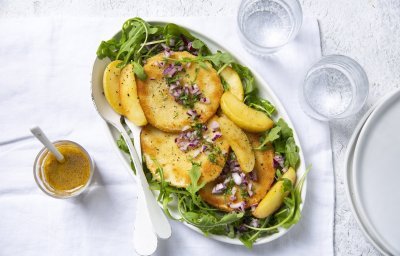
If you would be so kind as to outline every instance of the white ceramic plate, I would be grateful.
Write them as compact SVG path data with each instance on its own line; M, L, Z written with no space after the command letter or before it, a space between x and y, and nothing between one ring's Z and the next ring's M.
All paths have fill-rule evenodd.
M351 209L356 220L361 229L364 234L370 241L375 247L379 249L377 244L371 239L370 235L367 231L363 225L359 216L359 212L355 205L354 192L354 188L352 176L353 172L353 167L354 149L356 144L359 137L360 132L364 125L366 121L373 111L380 104L377 103L367 111L367 112L362 118L357 125L349 141L347 148L345 159L345 169L346 167L345 184L347 197L350 203Z
M350 152L354 147L354 153L352 161L348 159L347 166L352 165L349 173L348 169L348 187L350 198L356 217L365 233L371 241L382 253L387 254L400 255L400 194L397 190L400 171L397 162L396 162L400 155L400 136L398 132L400 128L400 90L385 98L383 102L379 104L366 121L360 132L358 139L350 142L349 147ZM351 152L347 156L351 158Z
M235 58L237 62L247 67L252 71L259 89L260 96L269 100L277 109L278 117L283 117L290 127L293 128L294 138L297 144L300 148L300 164L297 173L297 181L302 177L306 170L305 161L301 146L295 128L282 104L272 91L268 84L258 73L251 69L251 66L241 61L243 58L235 50L224 47L213 40L193 30L187 28L194 36L204 41L213 53L219 50L228 52ZM93 66L92 79L93 86L102 86L102 79L105 68L109 61L105 60L96 59ZM124 161L126 167L130 169L130 165L128 157L118 149L116 142L119 136L118 132L111 126L107 125L108 136L109 136L115 149ZM287 233L289 229L284 229L282 228L276 233L269 236L258 239L255 244L262 244L267 243L276 239ZM210 235L209 237L226 243L235 244L243 244L239 239L232 239L225 236ZM305 201L307 186L307 181L305 181L301 195L303 203L299 206L301 210ZM147 21L153 24L159 24L163 25L168 22L162 21ZM134 129L133 135L134 139L139 137L139 129ZM184 222L185 225L198 232L202 233L199 229ZM171 211L173 215L180 215L172 206ZM138 138L135 140L136 148L138 145Z

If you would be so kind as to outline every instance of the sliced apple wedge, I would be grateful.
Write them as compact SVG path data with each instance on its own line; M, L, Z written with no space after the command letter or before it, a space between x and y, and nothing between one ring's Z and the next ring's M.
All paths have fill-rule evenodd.
M220 103L221 108L224 114L238 126L244 130L250 132L262 132L272 128L274 124L272 120L264 113L251 108L241 101L236 98L231 92L227 91L222 95Z
M229 87L229 91L239 100L243 102L244 98L244 92L242 83L240 78L236 71L232 69L232 68L228 66L229 67L224 68L220 74L221 77L228 83Z
M147 124L147 120L145 116L142 108L139 101L136 82L132 64L128 64L121 72L119 83L120 85L120 97L124 115L133 123L138 126L143 126Z
M103 79L103 88L106 99L115 112L119 114L123 114L123 109L121 104L120 95L120 78L121 68L116 67L121 61L117 60L110 63L109 63L104 72Z
M254 169L255 161L255 156L252 147L248 138L246 134L237 126L230 120L225 116L221 116L218 120L223 138L226 140L235 154L238 162L243 172L249 173Z
M288 192L284 192L283 181L277 181L272 187L258 205L252 214L258 218L265 218L269 216L279 209L283 202L284 197L287 196ZM296 173L294 169L290 167L287 172L283 174L282 178L289 179L294 186L296 179Z

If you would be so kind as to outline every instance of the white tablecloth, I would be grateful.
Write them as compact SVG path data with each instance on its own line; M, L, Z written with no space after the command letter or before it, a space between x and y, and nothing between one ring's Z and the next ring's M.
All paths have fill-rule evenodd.
M135 255L132 240L136 200L135 183L124 169L123 164L107 140L101 119L97 116L90 99L90 78L92 65L99 42L112 36L120 27L125 19L36 19L0 20L0 196L0 255ZM304 114L298 105L296 92L309 66L321 56L318 24L315 19L305 18L299 37L276 55L261 59L251 55L244 51L238 39L233 18L206 18L176 18L172 20L204 33L230 48L239 51L247 63L264 76L287 109L298 132L307 162L314 165L308 177L308 191L302 219L287 235L266 245L256 246L251 251L240 246L224 244L204 237L192 231L180 223L171 221L173 234L169 240L159 242L158 255L333 255L333 229L334 187L329 128L328 124L315 121ZM28 128L32 125L39 125L47 132L52 140L67 139L76 141L83 145L95 159L97 167L93 183L88 192L75 199L59 200L48 197L36 187L32 173L32 165L41 145L29 135Z

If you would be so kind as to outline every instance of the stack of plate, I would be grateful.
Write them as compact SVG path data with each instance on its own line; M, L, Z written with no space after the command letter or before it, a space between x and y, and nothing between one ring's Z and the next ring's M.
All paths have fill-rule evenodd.
M349 142L345 163L346 171L346 183L347 193L352 209L357 221L364 233L377 249L386 255L400 255L400 89L385 97L378 103L368 111L357 126Z

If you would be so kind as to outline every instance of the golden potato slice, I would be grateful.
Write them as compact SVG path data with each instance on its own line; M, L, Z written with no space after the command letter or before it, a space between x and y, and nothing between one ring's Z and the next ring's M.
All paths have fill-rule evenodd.
M221 108L224 114L230 118L235 124L244 130L250 132L262 132L272 128L275 123L264 113L251 108L244 103L238 100L231 92L226 91L221 98Z
M139 100L145 115L149 123L163 131L172 132L179 132L185 126L190 125L194 122L191 117L187 114L188 108L175 101L174 97L170 95L169 88L163 75L163 71L171 61L165 62L165 55L161 53L148 59L144 67L147 77L146 81L137 80ZM193 83L197 84L203 96L211 102L206 103L198 102L194 104L194 109L200 116L197 121L203 123L210 119L216 112L219 106L220 99L223 92L223 88L219 77L216 71L212 67L210 63L205 63L207 68L202 67L198 64L194 63L190 63L190 65L185 65L185 71L178 72L181 76L181 82L190 84ZM169 57L178 60L182 58L191 58L195 57L187 52L175 52ZM161 62L165 65L160 65Z
M244 98L244 92L242 83L240 78L236 71L232 69L232 68L228 66L229 67L224 68L220 74L221 77L226 81L229 86L229 91L239 100L243 102Z
M288 194L288 192L284 192L283 187L283 181L277 181L271 189L262 200L253 212L253 215L258 218L265 218L269 216L279 209L283 202L284 197ZM294 185L296 180L296 172L291 166L287 172L283 174L282 178L286 178L290 180Z
M229 146L222 137L215 140L215 143L221 151L221 153L216 155L216 159L215 163L211 162L206 152L200 152L200 148L190 150L186 152L181 151L176 144L175 140L179 135L175 133L167 133L148 125L142 129L141 136L141 146L146 165L155 178L159 180L160 178L157 170L158 166L163 168L164 179L173 186L180 187L187 187L191 182L188 172L192 167L192 162L201 163L201 173L200 182L210 182L219 176L226 161L225 156L229 149ZM204 134L204 136L211 136L212 131L211 126ZM216 118L212 118L208 124L208 128L212 121L216 121Z
M275 173L274 162L273 164L274 151L272 147L265 151L255 151L255 167L254 169L257 180L252 181L252 188L253 194L251 197L243 198L242 193L243 189L236 185L233 186L236 187L235 200L231 200L230 194L213 194L212 190L218 183L222 183L226 177L222 176L222 175L212 182L206 184L204 188L199 191L201 198L209 204L221 210L229 212L234 210L228 206L232 203L237 203L245 200L246 204L244 208L248 208L262 200L274 181ZM247 134L253 147L257 147L259 144L259 136L254 134ZM248 180L250 179L249 174L246 174Z
M121 61L117 60L110 63L109 63L104 72L103 79L103 88L106 99L115 112L119 114L123 114L123 110L120 98L120 78L121 68L116 67Z
M137 87L135 79L135 75L133 71L133 67L132 64L128 64L127 66L122 69L120 76L120 93L121 103L123 110L124 115L137 126L143 126L147 124L146 118L141 107L137 93Z
M224 138L230 146L233 151L234 151L240 166L243 172L247 173L252 171L254 167L255 162L255 158L253 150L247 137L245 133L237 126L230 120L225 116L220 116L219 120L221 131Z

